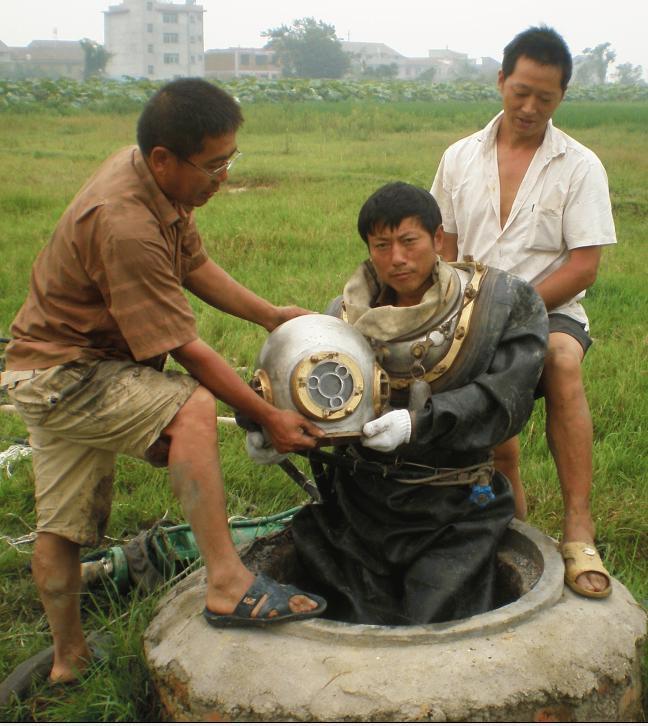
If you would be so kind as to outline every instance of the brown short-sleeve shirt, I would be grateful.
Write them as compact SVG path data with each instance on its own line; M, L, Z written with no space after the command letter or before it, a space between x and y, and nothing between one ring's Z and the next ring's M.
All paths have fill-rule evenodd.
M49 242L34 263L28 296L12 325L13 339L6 349L7 369L45 368L81 358L131 359L146 362L197 338L195 318L181 287L186 276L208 259L191 213L175 207L158 187L137 147L128 147L111 156L86 183L63 214Z

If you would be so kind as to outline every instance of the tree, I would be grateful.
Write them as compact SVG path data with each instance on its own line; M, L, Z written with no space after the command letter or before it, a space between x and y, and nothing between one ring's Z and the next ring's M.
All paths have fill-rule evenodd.
M576 67L574 75L574 81L582 85L604 84L606 82L608 67L616 58L616 53L611 47L609 41L598 45L593 48L587 48L583 50L583 54Z
M274 51L275 59L282 67L284 76L309 78L340 78L349 68L350 60L336 36L334 26L310 17L294 20L291 26L284 25L264 32L262 36L270 39L266 46Z
M80 42L85 55L84 78L87 79L94 76L99 76L103 75L106 65L112 54L107 51L104 46L88 38L84 38Z
M621 85L638 85L643 84L642 73L643 75L642 66L640 65L633 65L630 63L624 63L616 66L617 76L616 82Z

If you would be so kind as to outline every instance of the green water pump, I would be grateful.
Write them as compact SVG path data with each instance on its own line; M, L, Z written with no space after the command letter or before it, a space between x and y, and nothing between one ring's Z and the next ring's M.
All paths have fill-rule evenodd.
M99 583L109 584L122 594L132 587L137 587L148 593L162 583L182 573L200 557L194 534L188 524L176 524L163 520L148 530L142 532L124 544L95 552L83 558L81 562L81 574L83 583L87 588ZM260 537L284 530L301 507L295 508L269 516L250 519L242 517L232 517L229 522L233 541L237 547L245 545Z

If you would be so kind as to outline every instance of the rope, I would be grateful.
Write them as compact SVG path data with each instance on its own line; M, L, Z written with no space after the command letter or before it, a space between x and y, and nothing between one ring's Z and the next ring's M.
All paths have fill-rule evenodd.
M0 469L5 468L7 476L9 477L13 475L12 465L22 459L29 458L32 453L31 447L23 444L15 444L0 453Z

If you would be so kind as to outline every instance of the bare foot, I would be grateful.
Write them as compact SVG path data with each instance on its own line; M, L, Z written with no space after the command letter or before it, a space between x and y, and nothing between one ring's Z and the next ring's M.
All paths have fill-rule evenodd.
M49 677L49 681L53 683L69 683L78 681L83 672L89 667L92 657L90 650L84 642L84 647L76 652L71 651L55 658Z
M253 606L250 615L253 619L262 613L271 594L271 590L280 585L276 583L264 594L257 593L255 597L245 597L255 581L255 576L245 568L241 568L232 573L229 580L225 580L218 587L214 584L208 586L206 601L207 610L214 614L221 615L232 615L242 600L244 605ZM292 613L304 613L318 608L320 604L303 593L295 593L288 598L287 605ZM280 614L272 609L263 617L271 618Z
M251 572L241 565L235 569L227 576L221 571L217 580L209 581L206 596L206 608L212 612L219 614L231 614L254 581L255 577Z
M291 611L296 613L301 612L308 612L318 607L318 603L317 603L305 595L301 594L299 595L295 595L289 598L288 605ZM264 594L251 612L251 617L257 617L261 611L269 596ZM273 617L279 613L275 610L268 612L268 617Z
M592 572L591 572L581 574L576 580L577 584L587 590L590 590L594 592L602 592L608 587L609 583L607 578L603 574Z

